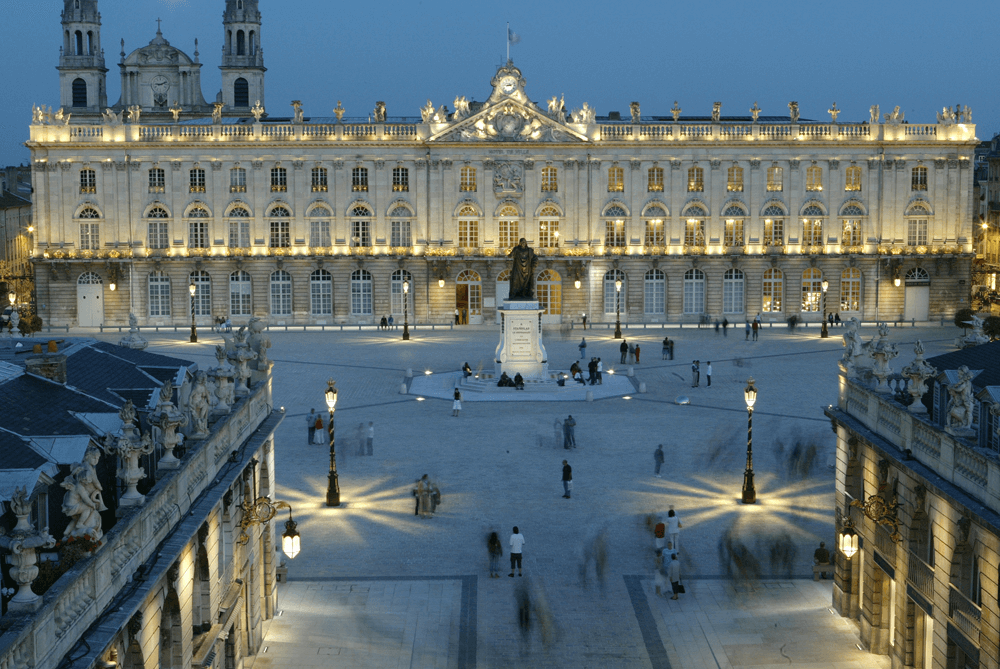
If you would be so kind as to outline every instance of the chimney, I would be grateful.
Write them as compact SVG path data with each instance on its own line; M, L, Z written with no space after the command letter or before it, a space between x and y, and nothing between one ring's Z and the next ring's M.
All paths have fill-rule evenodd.
M33 349L33 353L26 361L26 372L65 385L67 381L67 355L58 352L56 341L48 341L48 352L43 354L41 350L41 345L36 344Z

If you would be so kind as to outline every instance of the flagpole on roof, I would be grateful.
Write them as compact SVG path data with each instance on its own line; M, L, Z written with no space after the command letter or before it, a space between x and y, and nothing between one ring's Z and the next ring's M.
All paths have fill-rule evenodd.
M507 61L511 60L510 59L510 35L509 22L507 22L506 27L507 32L506 33L506 43Z

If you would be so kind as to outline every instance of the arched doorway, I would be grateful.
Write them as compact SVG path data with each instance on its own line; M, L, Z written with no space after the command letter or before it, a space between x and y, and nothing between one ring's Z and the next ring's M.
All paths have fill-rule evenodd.
M479 274L472 270L466 269L459 274L456 280L456 306L455 323L463 325L475 325L482 324L482 307L481 278Z
M562 287L561 276L555 271L551 269L545 269L536 276L536 297L542 312L542 323L561 323L561 307Z
M504 269L498 276L496 280L496 305L498 309L495 316L497 325L502 324L502 316L499 308L503 306L503 301L509 298L510 283L510 275L511 273L509 269Z
M927 271L920 267L909 269L905 276L905 289L904 320L928 321L930 277Z
M77 305L78 327L99 327L103 322L104 315L103 300L103 281L98 274L91 272L85 272L78 277L77 292Z

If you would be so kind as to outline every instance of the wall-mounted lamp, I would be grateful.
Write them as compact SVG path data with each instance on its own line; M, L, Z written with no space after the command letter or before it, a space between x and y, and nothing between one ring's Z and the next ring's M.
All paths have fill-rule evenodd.
M841 551L849 561L857 552L859 545L859 539L857 533L855 532L853 523L849 516L845 516L843 524L843 528L840 534L838 543Z

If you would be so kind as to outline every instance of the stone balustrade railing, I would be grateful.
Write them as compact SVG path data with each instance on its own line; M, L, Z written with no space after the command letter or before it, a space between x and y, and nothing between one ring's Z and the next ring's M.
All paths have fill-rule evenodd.
M957 438L930 424L927 414L914 414L888 396L873 392L855 379L848 379L841 376L838 408L900 450L910 449L913 457L942 477L977 499L994 511L1000 512L1000 457L997 453L974 445L974 441ZM831 417L837 418L835 411Z
M41 608L19 619L14 617L0 637L0 669L22 669L26 667L55 666L126 585L138 567L152 557L158 546L227 464L232 450L247 439L272 413L271 385L269 377L256 385L249 396L240 400L229 415L212 427L211 435L205 440L193 443L180 468L160 473L161 477L147 495L146 505L129 508L104 536L104 543L93 556L81 561L58 579L45 594Z
M162 123L146 124L140 122L114 125L88 124L35 124L30 126L30 139L34 142L90 142L225 141L339 141L427 140L431 134L431 126L423 123L349 123L322 124L282 122L198 125ZM975 126L971 124L940 125L936 124L814 124L680 123L597 123L589 125L572 124L595 141L627 142L632 141L670 142L675 141L727 141L744 143L748 141L823 141L842 140L887 141L946 141L963 142L975 139Z

